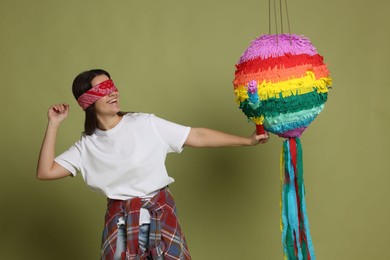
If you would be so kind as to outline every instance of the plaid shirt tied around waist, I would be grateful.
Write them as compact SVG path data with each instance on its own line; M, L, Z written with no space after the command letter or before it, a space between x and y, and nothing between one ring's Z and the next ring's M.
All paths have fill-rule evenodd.
M163 255L164 260L191 260L186 241L184 235L181 230L176 214L176 208L174 200L167 187L160 190L154 197L149 200L144 200L140 198L135 198L128 200L119 200L109 199L105 219L105 226L103 232L101 254L101 260L112 260L115 254L118 229L117 223L119 218L124 217L126 224L127 235L126 244L126 251L123 259L128 260L140 260L147 259L148 256L154 259L159 256ZM147 252L143 252L138 245L140 208L142 207L149 211L151 218L149 240L149 247Z

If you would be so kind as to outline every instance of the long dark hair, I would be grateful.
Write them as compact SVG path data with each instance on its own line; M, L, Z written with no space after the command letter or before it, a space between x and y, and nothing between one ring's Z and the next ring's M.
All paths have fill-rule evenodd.
M101 75L105 75L111 79L110 75L107 71L100 69L92 69L92 70L81 72L74 80L72 86L72 91L74 96L76 100L85 92L92 88L91 81L97 76ZM95 104L91 104L88 108L85 109L85 114L84 131L86 135L92 135L98 127L98 122L95 110ZM119 112L118 115L123 115L123 112Z

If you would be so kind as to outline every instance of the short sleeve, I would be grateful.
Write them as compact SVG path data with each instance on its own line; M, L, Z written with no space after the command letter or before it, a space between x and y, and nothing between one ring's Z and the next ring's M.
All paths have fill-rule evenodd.
M72 173L73 176L75 176L79 170L80 166L80 163L81 153L77 142L67 150L55 158L55 162L56 162L63 167Z
M169 147L168 152L173 152L180 153L182 150L191 128L187 126L185 126L168 121L152 115L151 120L153 126L155 130L164 143Z

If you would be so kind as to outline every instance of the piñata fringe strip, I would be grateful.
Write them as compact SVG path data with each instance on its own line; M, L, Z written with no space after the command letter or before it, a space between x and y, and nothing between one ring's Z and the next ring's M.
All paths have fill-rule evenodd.
M307 93L315 90L319 93L328 93L328 88L332 83L331 78L322 78L316 79L314 73L310 71L306 71L306 76L300 78L274 83L269 82L265 81L258 83L258 91L259 99L262 101L272 98L283 98L288 97L294 95L298 95ZM240 102L244 101L249 98L247 86L243 85L235 88L234 92L236 96L236 101Z
M251 103L250 98L240 103L240 108L246 116L251 117L261 115L273 117L282 114L292 113L313 108L314 107L321 105L325 103L327 99L327 95L323 93L318 93L314 91L308 93L300 95L290 97L282 99L271 99L261 102L260 104L254 105Z
M234 65L236 66L236 70L235 74L236 76L241 74L258 72L263 71L269 70L271 68L285 69L308 64L312 65L314 67L324 65L323 57L319 54L313 55L303 54L297 55L293 55L289 53L285 53L282 57L264 59L258 58L245 62Z
M322 78L328 77L329 73L326 65L316 66L315 67L310 64L301 65L296 67L283 69L283 70L277 68L269 69L265 71L249 73L238 75L236 75L234 82L233 82L235 86L246 85L254 79L262 79L267 78L270 83L276 83L286 81L292 79L300 78L305 76L307 71L312 71L317 79Z

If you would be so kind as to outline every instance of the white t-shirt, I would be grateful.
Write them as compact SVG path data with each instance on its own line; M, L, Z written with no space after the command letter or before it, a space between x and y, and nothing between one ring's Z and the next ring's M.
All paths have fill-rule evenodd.
M75 176L79 171L88 186L112 199L125 200L137 197L145 198L152 197L160 189L172 183L174 179L168 176L165 165L166 154L173 152L180 153L191 128L180 125L161 119L152 114L136 113L130 113L123 116L120 122L112 129L104 131L98 129L91 135L83 134L79 140L65 152L55 158L56 162L71 172Z

